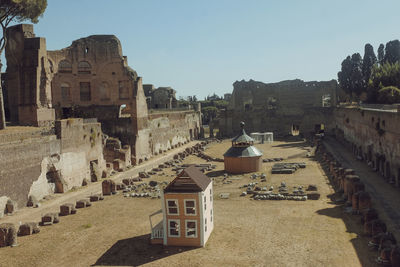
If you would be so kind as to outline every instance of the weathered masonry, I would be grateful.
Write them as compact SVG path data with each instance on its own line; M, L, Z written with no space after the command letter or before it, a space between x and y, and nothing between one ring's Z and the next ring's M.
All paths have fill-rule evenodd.
M70 46L60 50L52 51L47 51L45 38L35 37L32 24L20 24L7 29L8 43L6 48L7 72L4 83L6 88L8 119L13 123L19 125L44 126L53 126L56 119L64 119L73 117L88 118L95 118L101 123L102 131L107 135L119 138L123 145L130 145L134 161L141 161L152 156L156 152L163 151L197 137L201 127L200 110L185 110L177 109L174 89L161 87L151 92L152 97L151 106L155 108L163 108L156 114L149 108L143 88L142 79L128 64L127 57L123 56L121 43L115 35L94 35L73 41ZM160 129L164 132L173 132L175 135L167 134L152 134L155 128Z
M371 106L369 107L350 108L340 107L335 109L335 130L336 138L348 144L358 159L366 161L370 166L381 174L387 182L394 184L396 186L400 186L400 114L399 106L392 106L391 109L383 109L377 106Z
M338 86L336 80L320 82L305 82L301 80L292 80L266 84L252 80L248 81L237 81L233 84L234 88L227 110L222 113L218 122L219 129L222 136L233 136L239 129L236 121L244 121L249 132L273 132L277 135L297 134L301 133L306 135L315 131L316 127L323 127L330 128L334 127L333 122L333 111L332 107L336 105L336 92Z
M122 171L131 165L139 164L153 156L198 138L202 126L200 108L192 109L187 108L183 109L176 106L175 91L170 88L160 88L152 92L154 106L161 109L149 109L143 88L142 79L128 64L127 58L123 56L121 43L115 35L94 35L73 41L71 45L60 50L47 51L45 38L35 36L32 24L20 24L7 28L8 41L5 51L7 62L6 73L2 77L7 119L14 126L32 126L30 127L13 127L0 131L0 218L6 201L11 200L24 207L29 197L33 197L38 200L52 193L61 193L107 176L113 171Z

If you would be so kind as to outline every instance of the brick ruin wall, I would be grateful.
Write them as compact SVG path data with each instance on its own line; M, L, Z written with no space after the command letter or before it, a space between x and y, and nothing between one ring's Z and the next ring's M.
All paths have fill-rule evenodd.
M223 111L218 121L219 132L222 136L231 137L239 131L239 121L245 121L247 132L274 132L275 135L286 135L290 133L293 125L298 126L300 132L306 135L314 131L315 125L324 124L325 128L332 128L333 114L331 106L336 105L336 94L337 84L335 80L324 82L304 82L300 80L293 80L267 84L250 80L251 81L242 81L234 83L234 89L227 110ZM324 97L329 97L328 105L323 104Z
M148 130L149 134L149 144L152 154L156 155L159 153L164 152L173 148L180 144L182 144L194 139L198 139L201 125L201 117L199 112L193 111L179 111L173 112L157 112L149 114Z
M84 179L91 180L91 163L95 162L100 171L105 169L105 163L103 156L102 132L99 123L83 123L83 119L70 119L56 122L56 135L52 134L45 136L40 132L28 135L22 132L17 134L3 135L0 144L0 213L2 213L7 200L10 199L17 202L18 207L22 207L26 206L29 196L33 196L39 200L46 196L56 192L65 192L75 187L81 186Z
M336 138L348 145L359 159L368 162L374 168L389 182L393 183L400 187L400 113L380 110L353 108L336 108L334 112L335 121L335 130Z

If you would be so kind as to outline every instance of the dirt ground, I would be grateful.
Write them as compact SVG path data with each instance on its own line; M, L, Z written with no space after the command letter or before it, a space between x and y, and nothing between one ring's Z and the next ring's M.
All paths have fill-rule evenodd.
M255 181L250 178L250 174L234 175L231 184L222 183L223 163L213 163L218 167L209 174L214 180L214 230L204 248L163 247L159 245L149 245L150 225L148 216L162 207L159 199L133 198L124 198L122 194L106 197L104 201L95 203L89 208L78 210L78 214L60 218L61 222L52 226L41 227L40 234L18 238L18 247L8 247L0 249L0 266L203 266L375 266L374 261L377 255L367 247L368 239L362 235L362 228L358 217L344 213L343 208L332 203L328 196L333 193L328 181L317 161L306 156L310 149L304 142L275 142L271 144L256 145L264 152L263 158L283 157L285 162L306 162L307 167L292 174L284 175L277 174L271 175L270 170L273 163L263 163L263 171L267 176L267 183L258 182L262 186L278 186L283 180L289 186L316 184L321 194L321 199L304 201L270 200L259 201L239 196L243 190L240 186ZM230 147L230 141L219 143L213 143L206 149L205 154L220 157ZM148 180L169 181L175 177L175 172L167 168L164 175L153 176ZM189 156L184 163L205 163L205 161L194 156ZM219 193L230 193L230 199L219 199Z

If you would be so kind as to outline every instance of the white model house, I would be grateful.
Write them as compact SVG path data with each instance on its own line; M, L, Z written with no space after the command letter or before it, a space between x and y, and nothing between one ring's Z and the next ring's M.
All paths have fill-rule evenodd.
M151 244L161 244L169 246L197 246L201 247L205 245L214 227L213 212L213 192L212 181L197 168L194 166L190 166L182 171L164 190L161 198L162 202L162 209L150 215L151 233ZM163 213L163 220L153 227L151 217L159 213Z

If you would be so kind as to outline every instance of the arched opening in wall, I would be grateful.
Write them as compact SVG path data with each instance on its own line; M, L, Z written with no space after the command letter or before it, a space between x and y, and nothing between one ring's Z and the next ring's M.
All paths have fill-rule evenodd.
M363 156L363 151L361 146L359 146L358 150L357 159L359 160L363 160L364 159Z
M61 97L62 101L71 101L71 92L70 85L67 83L61 83Z
M385 179L389 181L390 181L391 177L391 174L390 165L389 161L386 161L385 168Z
M80 82L80 101L91 101L91 89L90 82Z
M379 173L380 169L380 157L381 156L377 155L375 157L375 165L376 171L378 171Z
M64 107L63 107L61 111L62 111L62 114L61 115L62 119L65 119L73 117L73 113L72 108Z
M100 177L99 176L98 160L94 160L90 161L90 170L91 182L97 182Z
M251 109L251 104L247 103L244 105L245 112L246 111L250 111Z
M103 81L100 86L99 88L99 92L100 100L110 100L110 95L109 84L107 82Z
M50 72L53 73L54 73L54 67L53 62L49 59L48 58L48 63Z
M372 146L370 146L372 145L368 146L367 158L367 162L372 162L372 153L373 155L372 150Z
M324 94L322 97L322 107L331 107L331 95L329 94Z
M299 129L299 125L297 125L293 124L291 128L291 135L294 136L298 136L300 132Z
M193 129L189 129L190 140L193 140Z
M400 186L400 182L399 184L400 180L400 169L399 167L397 171L397 175L396 186L399 187Z
M118 117L120 118L123 117L129 117L130 115L130 106L127 104L123 104L121 105L120 105Z
M316 134L323 134L325 130L325 128L324 124L315 124L315 125L314 129Z
M61 60L58 65L58 72L61 73L72 73L72 66L70 62L66 60Z
M91 64L90 66L89 62L85 61L80 61L78 64L78 74L90 74L91 72Z
M60 172L56 170L54 166L52 166L48 171L46 174L46 177L48 182L54 193L64 193L64 187L61 181L60 174Z

